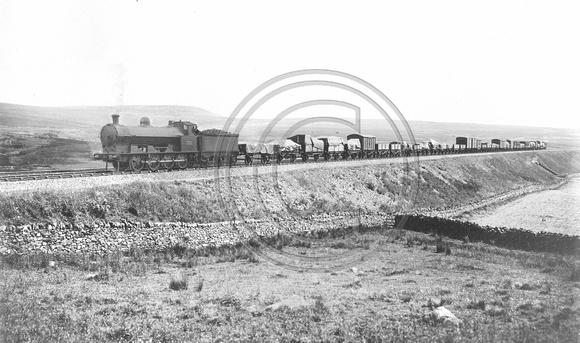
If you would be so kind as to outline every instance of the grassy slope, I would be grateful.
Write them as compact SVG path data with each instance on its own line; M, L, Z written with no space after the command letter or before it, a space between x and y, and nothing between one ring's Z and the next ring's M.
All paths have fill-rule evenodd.
M555 177L531 162L532 156L537 155L547 164L560 173L580 172L580 153L573 151L520 153L491 156L470 156L421 162L419 166L410 165L408 173L404 164L395 164L342 168L334 168L332 163L321 164L321 168L307 171L279 173L274 181L271 174L258 177L236 177L234 168L230 184L222 180L217 186L214 180L161 182L156 183L140 182L118 186L71 192L64 191L57 194L32 193L0 195L0 224L9 224L60 221L92 223L99 220L123 220L207 222L229 220L233 214L238 218L258 218L267 215L289 216L342 211L391 211L450 207L480 200L505 191L532 184L549 184L556 181ZM135 209L139 216L134 217Z

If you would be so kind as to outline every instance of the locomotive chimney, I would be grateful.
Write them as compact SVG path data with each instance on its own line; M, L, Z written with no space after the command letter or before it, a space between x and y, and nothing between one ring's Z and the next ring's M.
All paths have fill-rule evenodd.
M113 114L112 116L113 124L118 125L119 123L119 119L120 115L116 114Z

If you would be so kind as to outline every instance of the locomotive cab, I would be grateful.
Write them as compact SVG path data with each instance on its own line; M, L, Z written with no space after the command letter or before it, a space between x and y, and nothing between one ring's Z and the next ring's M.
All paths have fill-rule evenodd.
M180 129L184 134L185 135L194 135L199 134L199 131L197 127L197 126L198 125L188 121L174 121L170 120L168 126L169 127L174 127Z
M168 127L173 127L179 129L183 134L180 138L180 144L182 152L194 152L199 150L198 135L199 137L200 132L197 127L197 125L191 122L187 121L169 121Z

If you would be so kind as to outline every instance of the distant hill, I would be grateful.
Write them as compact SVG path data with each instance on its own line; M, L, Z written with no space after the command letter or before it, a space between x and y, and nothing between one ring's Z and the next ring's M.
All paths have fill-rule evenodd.
M120 114L121 122L127 125L138 125L141 117L146 116L150 118L153 126L165 126L169 120L186 120L194 122L201 126L223 124L226 118L198 107L188 106L83 106L59 107L42 107L12 104L0 103L0 126L19 127L38 127L56 129L88 129L93 128L98 131L103 125L111 121L111 114Z
M165 126L169 120L187 120L198 124L201 129L223 128L227 118L200 108L191 106L105 106L42 107L0 103L0 133L8 127L58 132L59 137L93 141L97 142L100 128L111 121L111 114L119 114L121 124L130 125L138 125L140 118L144 116L149 117L153 126ZM408 121L416 141L432 139L440 142L454 144L456 136L476 137L488 142L494 138L548 141L550 147L580 147L580 131L576 129L546 128L536 127L494 125L416 121ZM299 128L295 133L304 133L319 136L329 135L345 137L354 131L338 124L319 123ZM385 120L363 120L361 133L374 135L382 142L396 140L396 136ZM240 133L240 140L248 141L257 140L271 121L268 119L249 119ZM280 138L287 134L292 123L282 122L271 129L269 138ZM409 139L403 127L399 121L398 126L405 140ZM229 131L236 129L234 124Z
M460 136L477 138L489 142L494 138L516 140L540 140L547 141L551 147L574 148L580 148L580 130L570 129L515 126L493 125L462 123L453 123L418 121L412 121L408 122L416 142L431 139L444 143L454 144L456 137ZM354 131L340 124L318 123L301 127L295 132L316 136L336 136L345 137ZM363 120L361 129L362 133L376 136L378 142L398 141L395 134L386 121L382 120ZM257 140L270 122L266 120L254 120L247 123L240 134L241 138L249 140ZM288 131L290 124L280 123L271 130L269 138L289 136ZM401 122L395 122L402 136L402 140L409 141L409 137Z

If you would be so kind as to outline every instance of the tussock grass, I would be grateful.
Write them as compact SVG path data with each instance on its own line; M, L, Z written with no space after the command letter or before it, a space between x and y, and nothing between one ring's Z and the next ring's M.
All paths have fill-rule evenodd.
M486 304L484 300L477 300L479 301L474 301L470 302L467 306L468 309L483 310L487 309L486 308Z
M349 242L339 241L341 242L333 242L329 245L333 249L354 249L356 244Z
M201 292L203 288L204 284L204 279L202 278L200 278L195 285L195 287L194 288L196 292Z
M580 281L580 266L579 264L575 264L571 266L570 270L570 274L569 281L577 282Z
M237 310L241 309L241 301L232 294L226 294L226 295L208 300L207 302L209 303L213 303L223 307L229 307Z
M172 290L180 291L181 290L186 290L188 289L189 281L187 274L184 272L182 272L179 278L174 278L172 277L168 287Z

